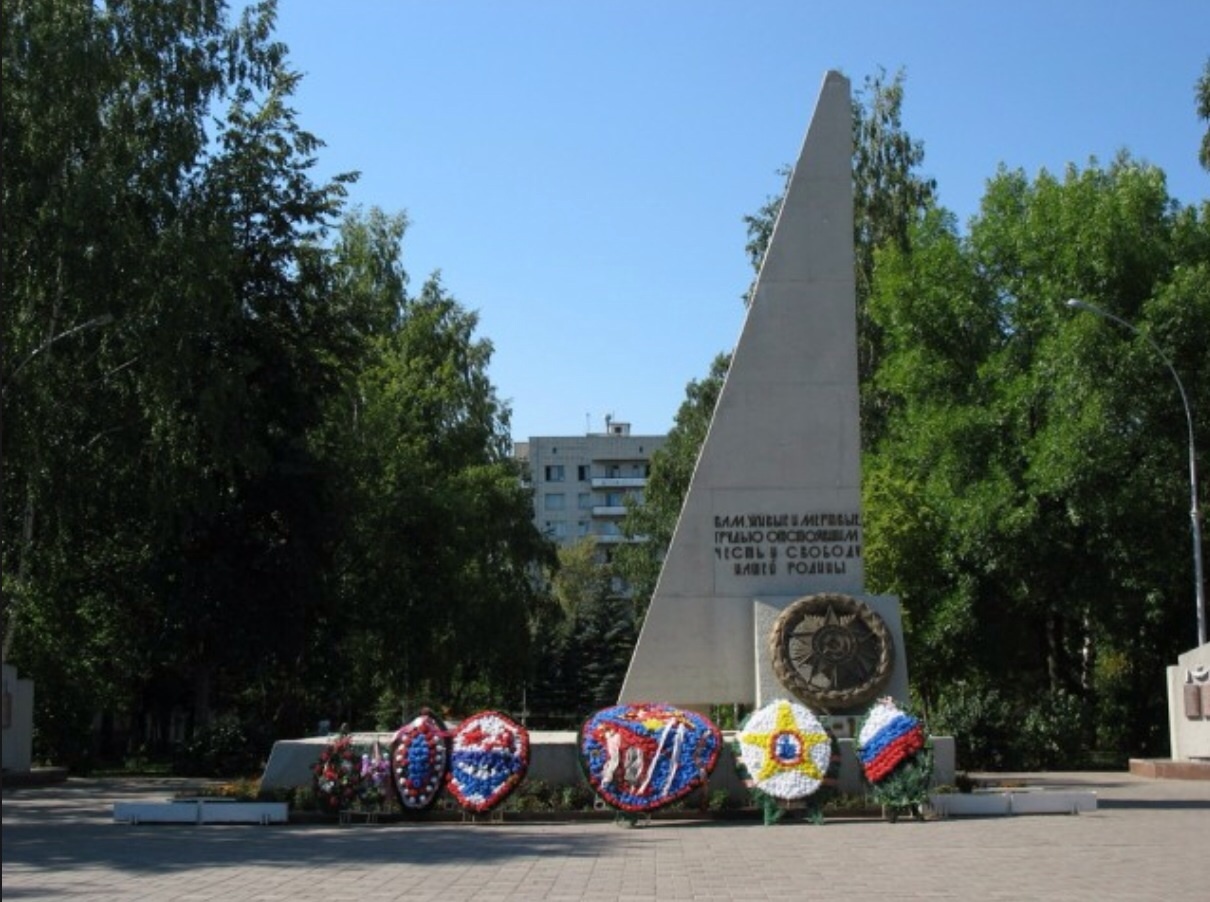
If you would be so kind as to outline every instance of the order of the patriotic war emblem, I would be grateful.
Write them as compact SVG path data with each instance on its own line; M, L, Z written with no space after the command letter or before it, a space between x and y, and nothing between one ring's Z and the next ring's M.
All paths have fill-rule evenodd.
M849 595L834 593L821 593L800 598L783 610L770 633L770 653L774 671L783 686L808 705L829 711L860 707L879 695L891 677L894 654L893 640L882 618L865 604Z

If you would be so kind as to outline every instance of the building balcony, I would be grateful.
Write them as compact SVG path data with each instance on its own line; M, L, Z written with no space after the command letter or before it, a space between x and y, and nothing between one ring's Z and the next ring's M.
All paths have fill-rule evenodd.
M594 506L591 514L595 517L620 517L625 516L627 509L624 505L606 505L602 506Z
M592 488L596 489L601 488L642 488L646 486L648 480L644 477L632 477L593 477L590 481Z

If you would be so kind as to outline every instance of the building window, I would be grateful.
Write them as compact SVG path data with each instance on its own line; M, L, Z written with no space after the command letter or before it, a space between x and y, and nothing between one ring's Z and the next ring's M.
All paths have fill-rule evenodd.
M565 469L564 465L547 465L545 468L545 480L549 482L562 482L565 478Z
M607 478L619 478L621 475L621 468L617 465L609 465L607 468Z
M578 510L584 510L591 509L593 506L591 493L584 492L578 494Z
M567 537L567 523L564 521L546 521L544 532L548 537L561 540Z
M590 521L582 520L577 523L577 536L582 538L589 535Z
M577 469L578 480L582 482L590 480L590 465L579 465Z
M624 492L607 492L605 496L605 506L610 507L620 507L624 506Z
M550 511L560 511L565 509L565 496L561 493L546 493L544 499L544 509Z

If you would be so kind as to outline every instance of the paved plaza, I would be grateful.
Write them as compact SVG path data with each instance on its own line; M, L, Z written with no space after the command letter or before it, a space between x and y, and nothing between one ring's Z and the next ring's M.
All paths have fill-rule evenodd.
M1210 781L1153 780L1118 772L1025 776L1030 785L1096 791L1098 810L1081 814L890 822L832 819L818 826L796 821L767 827L759 821L655 821L629 830L606 821L469 824L447 822L372 825L194 826L121 824L111 819L115 801L166 801L180 781L72 779L58 786L3 789L3 899L291 901L364 900L720 900L1191 900L1205 898L1210 854Z

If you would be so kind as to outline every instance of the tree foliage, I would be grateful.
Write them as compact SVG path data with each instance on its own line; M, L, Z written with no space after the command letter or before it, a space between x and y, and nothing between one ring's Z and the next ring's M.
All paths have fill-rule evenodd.
M616 703L637 635L635 615L631 600L616 584L617 567L600 560L594 539L590 538L558 550L558 567L553 576L553 594L558 604L536 631L540 646L530 699L532 706L545 713L541 725L564 728L577 726L596 710Z
M873 589L899 594L905 607L914 686L929 704L937 704L956 680L995 686L1021 723L1038 699L1078 698L1089 734L1072 727L1073 752L1093 744L1122 753L1156 753L1163 744L1162 682L1154 678L1191 636L1187 504L1187 439L1183 406L1163 363L1144 339L1063 305L1066 298L1082 298L1133 323L1166 350L1195 398L1207 395L1210 364L1204 337L1210 327L1205 217L1170 200L1161 172L1122 156L1108 167L1069 168L1062 178L1003 170L992 180L967 238L959 235L950 216L936 211L914 228L910 253L889 245L879 255L870 312L884 335L885 358L874 379L891 406L885 437L866 459L867 577Z
M449 296L436 275L426 281L417 297L408 297L398 254L406 220L373 210L367 217L356 213L345 222L338 245L337 282L348 306L363 309L357 319L367 326L361 365L330 411L326 438L343 476L346 531L337 551L344 662L352 661L358 691L346 693L349 699L397 689L406 698L424 698L456 707L519 702L529 660L530 625L545 599L533 568L553 564L553 551L533 526L531 501L510 451L507 411L487 377L492 345L474 336L478 319Z
M298 127L285 102L297 79L284 63L284 48L267 40L274 7L250 7L234 27L227 27L221 3L107 4L29 1L4 4L4 397L4 529L6 644L45 689L57 684L78 701L77 719L102 704L125 708L171 704L174 683L191 683L196 714L206 720L216 679L256 685L261 664L299 657L299 638L288 627L305 620L306 596L286 598L292 580L308 584L302 563L318 559L301 546L317 541L308 492L296 491L310 477L299 432L309 420L305 379L323 380L305 340L306 330L326 325L299 303L306 241L318 236L339 208L343 180L315 186L306 175L317 141ZM49 712L39 727L51 748L71 749L87 731ZM243 622L239 637L268 632L263 649L230 639L233 624ZM220 135L210 136L206 122L227 103ZM59 703L54 693L38 692L43 713Z
M982 206L964 236L951 214L933 204L934 183L918 175L924 149L901 129L902 74L869 79L855 109L855 210L867 588L902 598L913 688L937 728L955 730L969 766L1056 766L1094 748L1120 757L1164 751L1163 669L1192 637L1185 421L1178 393L1149 339L1156 341L1181 375L1195 410L1210 391L1207 206L1183 209L1168 196L1162 172L1122 155L1108 167L1069 168L1062 178L1003 169L990 180ZM713 404L686 418L700 389L693 382L664 459L654 461L647 504L629 514L627 530L655 538L623 563L648 597L673 529ZM774 197L748 220L748 257L758 269L781 203ZM1142 337L1063 304L1075 296L1136 324ZM1206 447L1205 426L1200 424L1196 444Z
M201 728L215 718L242 723L253 742L297 734L325 715L368 717L381 693L432 692L445 704L517 697L530 667L530 627L543 587L532 575L551 555L530 522L529 502L508 452L507 414L487 376L491 344L474 336L478 321L433 278L411 299L400 254L407 219L378 212L344 214L347 175L320 182L312 174L322 143L302 127L290 102L300 80L273 32L275 3L250 4L232 24L219 0L93 3L88 0L7 0L3 6L3 334L2 533L5 657L37 682L38 753L79 763L92 748L89 724L99 712L112 737L163 745L175 711Z
M1204 169L1210 170L1210 58L1208 58L1204 67L1203 72L1196 85L1195 89L1196 111L1199 118L1207 123L1207 131L1202 139L1198 154L1199 161Z

